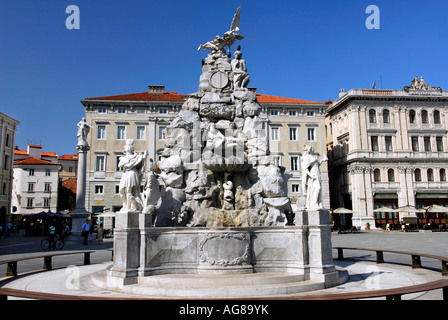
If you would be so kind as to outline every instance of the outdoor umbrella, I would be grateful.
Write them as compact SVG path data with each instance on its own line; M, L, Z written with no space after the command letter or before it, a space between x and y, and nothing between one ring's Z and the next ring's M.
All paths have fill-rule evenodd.
M340 207L342 208L340 208L333 210L333 213L338 214L351 214L355 212L351 210L346 208Z
M441 213L448 213L448 207L441 206L439 205L434 204L424 208L428 213L436 212Z
M404 206L393 210L395 212L402 212L417 213L421 213L425 212L425 209L418 209L412 206Z
M382 208L378 208L372 211L375 212L396 212L395 210L397 209L393 209L388 207L380 207Z

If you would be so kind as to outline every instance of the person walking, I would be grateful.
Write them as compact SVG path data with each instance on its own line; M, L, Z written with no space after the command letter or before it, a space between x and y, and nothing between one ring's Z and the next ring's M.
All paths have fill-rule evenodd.
M82 226L82 235L84 239L84 245L88 245L88 238L90 227L89 220L87 219L85 223Z
M103 242L103 238L104 230L101 222L100 222L95 230L97 231L97 236L98 244L102 244Z

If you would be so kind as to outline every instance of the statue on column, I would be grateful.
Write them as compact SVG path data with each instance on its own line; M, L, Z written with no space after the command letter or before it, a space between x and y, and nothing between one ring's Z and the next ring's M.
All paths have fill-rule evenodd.
M302 157L302 189L306 198L305 205L305 209L312 210L323 210L321 195L321 188L322 184L320 166L323 162L328 160L325 155L321 160L318 160L314 152L314 148L307 145L303 147L304 153Z
M134 148L134 139L127 139L124 149L125 155L121 157L118 166L120 169L122 168L124 172L121 178L119 186L119 192L123 202L122 209L119 211L123 213L139 211L143 210L143 205L140 192L141 181L145 166L147 156L147 152L141 153L135 153Z
M87 145L87 138L89 131L90 133L90 128L94 128L87 122L85 117L83 117L81 121L77 124L78 128L77 135L78 141L78 145Z

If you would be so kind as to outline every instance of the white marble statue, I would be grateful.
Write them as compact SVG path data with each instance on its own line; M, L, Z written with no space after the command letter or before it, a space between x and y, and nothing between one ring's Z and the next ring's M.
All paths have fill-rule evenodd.
M124 149L124 156L121 157L119 162L118 167L123 169L123 174L120 181L119 188L119 192L123 202L123 206L120 212L130 212L141 211L143 207L140 191L141 180L145 165L147 154L147 152L141 153L135 153L134 148L134 139L127 139Z
M314 148L307 145L303 147L304 153L302 157L302 189L306 198L305 205L305 209L312 210L322 210L321 189L322 184L320 167L321 163L328 160L325 155L324 159L318 160L314 152Z
M234 81L234 88L237 89L243 89L247 88L247 86L250 80L250 78L247 72L247 68L246 63L244 59L241 59L242 55L242 52L238 49L234 54L235 59L233 59L231 63L232 69L234 76L233 83Z
M78 145L83 145L87 144L87 138L89 131L90 133L90 128L94 128L85 120L87 119L83 117L81 121L77 124L78 128L77 135L78 141Z
M143 201L143 213L154 213L157 208L160 207L161 202L161 198L160 185L158 181L158 177L152 169L147 173L146 182L144 188L143 195L142 193ZM152 159L150 159L150 162L153 163Z
M205 49L212 50L212 52L219 51L224 51L225 52L224 48L229 47L230 52L231 47L235 42L237 40L241 40L245 37L237 31L239 31L240 17L241 7L238 7L237 11L234 17L229 31L225 32L222 37L218 35L212 40L204 44L202 44L198 47L198 51Z

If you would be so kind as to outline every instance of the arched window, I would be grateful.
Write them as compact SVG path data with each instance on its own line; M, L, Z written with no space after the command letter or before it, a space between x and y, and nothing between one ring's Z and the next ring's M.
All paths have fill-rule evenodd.
M387 109L383 111L383 123L390 123L390 114L388 110Z
M409 115L409 122L412 124L416 123L416 114L415 110L410 110Z
M388 181L390 182L394 182L395 180L394 171L393 169L389 169L388 172Z
M441 123L440 116L440 112L437 110L435 110L434 113L433 118L434 116L434 122L435 124L439 124Z
M421 114L422 119L422 123L424 124L428 124L428 112L425 110L423 110Z
M380 170L379 169L375 169L374 172L374 181L377 182L381 182Z
M376 111L372 109L369 112L369 123L376 123Z
M446 181L446 173L445 169L440 169L440 181Z
M415 169L414 173L415 179L415 181L421 181L421 170L419 169Z
M428 169L427 172L427 177L428 181L434 181L434 178L433 169Z

